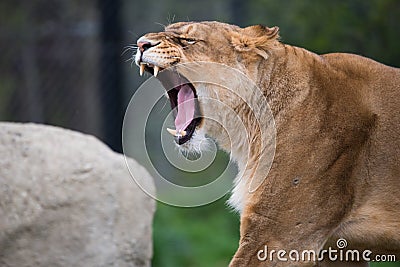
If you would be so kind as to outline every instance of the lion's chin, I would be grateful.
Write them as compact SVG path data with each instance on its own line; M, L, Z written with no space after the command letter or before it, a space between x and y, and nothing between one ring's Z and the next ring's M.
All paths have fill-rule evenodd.
M193 133L190 139L184 143L180 144L176 143L177 147L181 153L185 155L189 155L193 154L194 155L199 154L203 151L209 150L211 146L211 139L208 137L206 135L202 128L197 128Z

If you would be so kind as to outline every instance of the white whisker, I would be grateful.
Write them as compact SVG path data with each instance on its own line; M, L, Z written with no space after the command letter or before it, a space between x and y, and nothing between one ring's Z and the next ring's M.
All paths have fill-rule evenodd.
M134 62L135 58L133 57L131 57L126 60L125 61L125 62L129 62L130 61Z
M169 25L173 23L175 19L175 13L172 18L171 20L171 14L168 14L167 20L168 24Z
M135 36L136 39L137 37L138 39L139 35L131 31L128 31L128 33Z
M159 114L163 114L165 111L164 110L167 105L167 103L170 101L164 101L164 103L162 107L159 112Z
M156 24L163 27L165 29L167 26L161 23L157 22L154 23Z
M138 48L136 47L132 47L128 46L130 47L125 47L121 55L122 56L126 53L130 51L133 51L133 53L137 53L136 52Z
M132 60L130 65L131 69L132 67L135 62L134 58L132 56Z

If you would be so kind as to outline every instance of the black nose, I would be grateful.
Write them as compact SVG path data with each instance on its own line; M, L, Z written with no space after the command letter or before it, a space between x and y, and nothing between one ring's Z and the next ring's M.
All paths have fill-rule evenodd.
M154 45L150 42L146 41L140 41L142 42L138 42L137 44L139 48L140 51L143 52L148 49L152 47L152 46L156 46Z

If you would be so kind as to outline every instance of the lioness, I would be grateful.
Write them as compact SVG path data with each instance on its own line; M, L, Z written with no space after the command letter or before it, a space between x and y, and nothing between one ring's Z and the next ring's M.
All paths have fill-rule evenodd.
M169 74L170 79L182 79L182 83L168 92L172 107L178 107L175 122L176 129L170 130L179 146L189 149L206 134L220 143L222 148L230 150L233 158L237 160L242 179L237 181L229 202L241 213L240 241L239 247L229 266L316 266L322 263L311 260L295 260L286 254L261 260L266 245L269 250L301 251L312 250L319 252L329 246L336 248L336 242L340 237L348 241L347 249L371 250L374 254L393 254L400 258L400 129L400 70L357 55L338 53L318 55L304 49L284 44L279 41L278 27L271 28L259 25L243 28L218 22L183 22L170 25L161 32L147 34L137 40L138 50L134 59L142 72L147 71L157 76L179 63L210 62L225 64L242 72L256 84L268 102L275 120L276 134L276 151L270 170L255 172L251 170L254 162L263 157L264 151L259 149L262 138L259 132L272 125L262 121L255 125L248 106L240 104L218 86L213 87L211 91L191 83L184 73ZM226 144L226 133L222 127L202 117L213 113L218 114L222 124L228 132L236 133L230 137L231 149ZM229 119L233 109L239 115L247 130L249 138L245 137ZM264 182L253 192L247 190L248 181L256 176ZM205 96L216 98L226 104L211 106L201 98ZM236 92L245 89L236 83L230 89ZM248 163L240 162L249 147ZM251 105L257 105L261 98L250 98ZM259 170L264 170L262 161L257 163ZM168 86L168 78L161 81ZM362 260L354 265L364 265Z

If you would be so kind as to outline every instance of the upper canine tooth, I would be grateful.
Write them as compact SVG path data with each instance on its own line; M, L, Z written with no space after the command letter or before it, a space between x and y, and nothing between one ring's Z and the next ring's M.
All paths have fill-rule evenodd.
M171 135L176 136L177 131L169 128L167 128L167 130Z
M140 76L142 76L144 72L145 66L144 62L143 64L142 62L140 65L140 73L139 71Z
M181 136L184 136L188 133L186 131L182 130L180 132Z
M154 77L157 77L159 71L159 67L158 66L154 66Z

